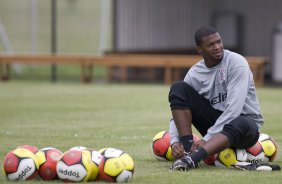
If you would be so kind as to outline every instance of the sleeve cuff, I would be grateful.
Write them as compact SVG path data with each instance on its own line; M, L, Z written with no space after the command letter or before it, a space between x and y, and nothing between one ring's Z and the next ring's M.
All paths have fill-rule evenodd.
M202 138L204 141L208 141L212 136L213 135L207 134Z
M175 138L171 138L170 141L170 145L172 145L177 142L180 142L178 137L173 137Z

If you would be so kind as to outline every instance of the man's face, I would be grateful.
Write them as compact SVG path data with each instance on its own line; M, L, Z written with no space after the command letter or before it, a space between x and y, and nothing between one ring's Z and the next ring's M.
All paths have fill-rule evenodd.
M208 36L202 37L202 42L200 46L198 46L198 50L202 55L205 59L210 60L217 61L221 61L223 57L223 43L219 34L220 33L216 33Z

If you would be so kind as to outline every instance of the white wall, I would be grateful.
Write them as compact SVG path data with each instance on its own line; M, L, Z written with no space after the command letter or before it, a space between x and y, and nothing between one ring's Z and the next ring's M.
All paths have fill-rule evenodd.
M282 1L278 0L189 0L116 0L115 12L115 48L120 51L166 49L185 49L194 47L194 33L197 28L203 25L211 24L213 13L225 11L239 13L244 19L242 30L244 36L240 39L244 55L267 56L271 56L272 38L272 32L278 21L282 21Z

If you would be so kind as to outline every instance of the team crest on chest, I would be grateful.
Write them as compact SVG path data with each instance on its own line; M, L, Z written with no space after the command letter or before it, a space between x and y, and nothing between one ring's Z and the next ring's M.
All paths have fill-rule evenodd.
M224 68L219 68L217 73L219 81L220 80L221 81L225 81L226 77L226 72Z

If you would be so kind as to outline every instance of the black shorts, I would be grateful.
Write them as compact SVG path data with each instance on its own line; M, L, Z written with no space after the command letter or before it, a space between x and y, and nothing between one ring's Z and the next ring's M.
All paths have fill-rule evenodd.
M204 137L207 133L208 129L214 125L216 121L223 112L215 109L214 109L208 100L204 98L200 95L190 86L186 82L177 82L172 85L169 94L169 99L171 110L181 110L190 109L192 113L192 124L199 132ZM250 147L256 143L258 139L259 135L259 131L255 121L248 117L242 114L229 123L225 125L221 133L227 136L232 146L240 148L246 148Z

